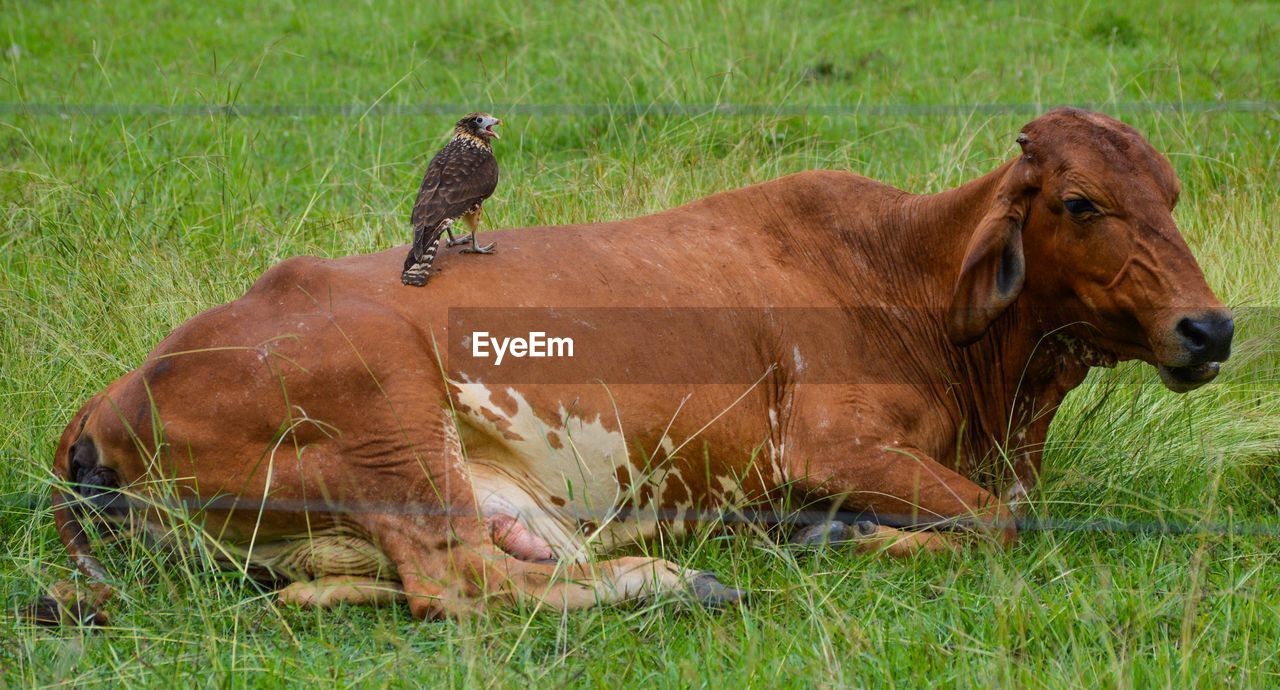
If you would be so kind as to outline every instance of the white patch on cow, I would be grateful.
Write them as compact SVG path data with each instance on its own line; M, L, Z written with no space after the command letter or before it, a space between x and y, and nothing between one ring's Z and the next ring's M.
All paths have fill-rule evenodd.
M784 482L785 478L784 466L782 460L782 455L783 447L776 444L771 437L767 442L769 450L769 460L770 480L775 486L780 485Z
M606 427L604 418L584 419L559 406L555 416L538 414L522 393L514 388L505 386L495 402L495 388L471 379L449 382L457 391L455 398L468 456L460 462L469 478L482 515L511 515L534 535L547 543L560 559L585 561L596 552L656 536L660 523L664 531L677 535L684 530L698 499L683 475L684 468L670 461L679 446L665 434L657 441L662 453L651 459L654 466L643 470L634 467L623 434ZM780 483L785 476L779 410L769 413L774 432L770 437L773 481ZM745 500L739 482L731 477L717 477L710 488L712 494L723 493L725 500ZM789 401L782 412L789 414Z
M1080 341L1070 336L1063 334L1058 334L1055 338L1060 352L1087 366L1100 366L1109 367L1115 364L1115 357L1099 350L1089 343Z
M793 358L795 365L796 372L803 372L806 368L806 362L799 349L798 344L793 347Z
M682 469L676 467L666 466L651 471L647 479L654 487L654 497L653 504L648 506L635 506L636 512L642 522L629 526L621 532L628 534L630 539L651 536L657 527L657 522L662 520L671 521L670 530L674 535L684 532L684 522L694 507L692 496L688 482L684 479ZM667 488L678 482L683 487L686 499L669 506L659 507Z
M786 434L782 418L790 419L792 400L788 399L784 404L784 408L781 416L776 408L771 407L768 411L769 421L769 434L767 442L769 453L769 481L776 486L780 485L786 481L787 474L785 457L786 453Z
M638 510L633 519L617 520L617 509L633 502L634 496L624 495L617 478L621 467L636 493L645 481L653 479L630 467L624 434L607 428L601 415L589 420L572 414L562 406L557 411L558 426L552 427L539 417L527 399L515 388L505 387L505 394L516 403L514 415L494 403L492 390L482 382L452 381L458 392L456 401L460 410L467 410L459 419L487 436L492 442L480 448L469 448L465 464L481 512L486 515L505 514L518 518L531 532L548 543L561 559L586 560L593 545L607 547L651 536L657 527ZM662 468L662 481L653 483L654 497L659 499L667 481L683 481L679 474ZM589 544L579 521L599 526L595 544ZM675 444L666 438L662 444L667 453L674 452ZM560 449L548 441L548 434L559 440ZM566 505L555 505L551 497L561 498Z
M1035 487L1036 475L1030 464L1030 454L1022 451L1013 465L1015 480L1004 492L1002 497L1012 512L1019 517L1023 517L1030 503L1029 493ZM1025 430L1019 435L1025 440Z
M445 451L450 457L455 468L465 476L467 470L456 425L452 420L445 420L442 424L442 428L444 439Z
M1026 511L1028 503L1028 492L1021 479L1017 479L1005 492L1004 497L1004 501L1008 507L1016 516L1021 517Z
M741 483L731 476L718 475L714 478L719 486L721 498L723 503L731 506L743 502L745 498L741 488Z

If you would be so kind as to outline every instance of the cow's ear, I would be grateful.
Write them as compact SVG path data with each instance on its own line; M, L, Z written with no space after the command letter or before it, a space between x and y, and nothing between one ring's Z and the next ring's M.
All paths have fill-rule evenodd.
M1025 277L1025 263L1022 244L1022 227L1029 205L1037 189L1037 178L1032 157L1028 153L1012 166L1004 178L986 213L978 223L969 239L962 259L947 313L946 328L949 339L957 345L968 345L981 337L993 322L1016 300L1022 289ZM1025 145L1024 137L1019 137L1019 143Z

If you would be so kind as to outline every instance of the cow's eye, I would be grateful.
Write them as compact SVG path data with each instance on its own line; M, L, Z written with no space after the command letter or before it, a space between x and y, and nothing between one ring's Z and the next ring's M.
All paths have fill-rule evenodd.
M1095 205L1087 199L1079 197L1066 199L1062 203L1068 212L1075 216L1082 216L1100 213Z

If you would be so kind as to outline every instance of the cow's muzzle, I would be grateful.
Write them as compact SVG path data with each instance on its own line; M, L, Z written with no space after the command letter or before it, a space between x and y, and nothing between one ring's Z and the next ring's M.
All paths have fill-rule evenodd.
M1158 367L1162 383L1172 391L1181 393L1195 389L1216 378L1223 362L1229 358L1234 334L1234 321L1230 312L1224 309L1219 309L1181 318L1177 323L1174 330L1184 353L1176 363L1162 364Z
M1158 368L1162 383L1170 390L1177 393L1181 393L1193 390L1213 380L1219 373L1221 364L1217 362L1207 362L1199 365L1180 367L1172 367L1161 365Z

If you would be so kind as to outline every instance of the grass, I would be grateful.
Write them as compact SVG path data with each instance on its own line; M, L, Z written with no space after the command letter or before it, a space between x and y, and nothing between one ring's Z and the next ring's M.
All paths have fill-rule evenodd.
M1280 7L1267 3L911 3L841 10L805 1L718 4L673 0L654 7L528 3L36 3L0 1L0 103L282 106L281 114L233 118L165 107L65 115L8 107L0 114L0 515L0 685L150 685L747 686L1274 686L1280 674L1280 549L1266 531L1280 528L1280 354L1277 349L1280 237ZM1012 154L1014 133L1036 110L1082 102L1121 115L1170 156L1185 185L1176 218L1220 297L1239 311L1237 354L1218 383L1181 398L1156 387L1149 367L1097 372L1069 399L1052 432L1036 514L1061 521L1109 518L1219 522L1246 529L1238 534L1185 536L1059 531L1028 533L1013 550L901 562L848 554L802 556L741 532L657 545L663 555L722 576L757 595L749 609L715 613L664 606L598 609L562 615L511 610L460 623L419 624L398 608L319 613L282 609L240 578L125 544L103 549L108 566L125 586L113 629L98 633L32 630L10 615L68 569L43 499L56 436L81 401L136 364L172 328L203 309L236 297L266 268L289 255L361 253L406 241L405 218L423 166L459 113L414 114L408 107L428 103L493 110L507 121L498 149L504 179L486 212L491 228L633 216L781 174L816 167L849 169L916 191L937 191L977 176ZM761 106L741 112L701 109L673 115L671 104ZM1203 111L1203 103L1272 102L1268 108ZM975 103L1030 105L1016 114L963 106Z

